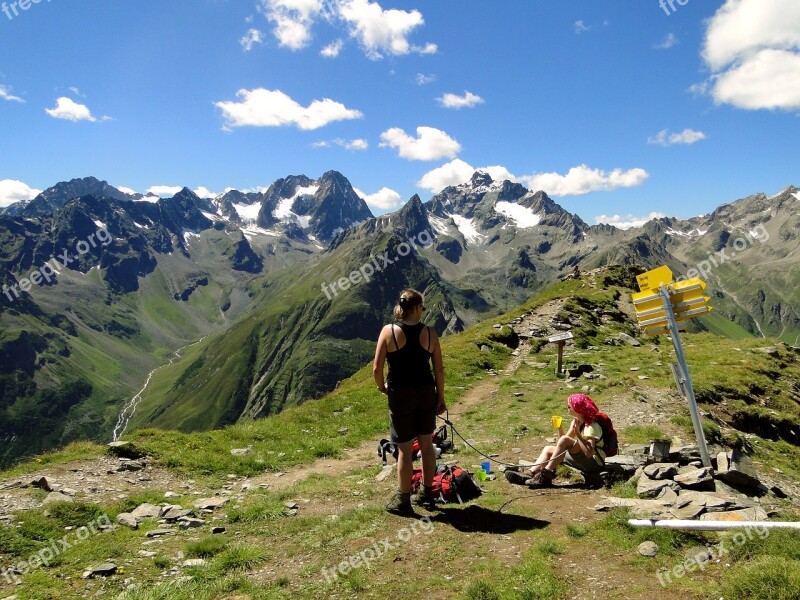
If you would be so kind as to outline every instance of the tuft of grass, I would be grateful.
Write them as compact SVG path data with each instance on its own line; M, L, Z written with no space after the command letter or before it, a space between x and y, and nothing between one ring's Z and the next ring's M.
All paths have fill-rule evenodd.
M166 569L170 567L172 563L170 559L163 555L157 555L153 560L154 566L160 569Z
M657 427L651 426L644 426L634 425L620 430L620 436L626 443L635 444L645 444L655 440L669 438L662 430Z
M230 573L236 571L248 571L269 558L265 550L252 546L238 544L227 548L215 557L211 566L211 573L216 576Z
M800 561L787 559L782 557L762 556L750 562L728 571L723 574L721 582L721 588L725 598L742 598L780 600L795 600L800 597Z
M206 536L197 541L188 543L185 548L185 553L187 557L194 558L209 558L218 555L227 547L228 543L224 537L220 536Z
M477 581L470 584L466 589L463 596L468 600L501 600L501 593L490 583L483 581Z
M576 525L571 523L566 525L565 530L568 535L573 538L580 538L584 537L589 534L590 530L589 526L581 524Z
M276 496L260 494L247 498L240 506L230 509L227 514L227 519L229 523L253 523L274 521L288 515L288 510L284 505Z

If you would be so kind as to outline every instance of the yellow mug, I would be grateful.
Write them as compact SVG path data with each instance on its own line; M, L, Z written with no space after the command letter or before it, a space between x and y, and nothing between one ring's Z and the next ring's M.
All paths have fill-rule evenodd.
M554 428L558 428L561 427L562 423L562 417L560 416L552 416L551 419L552 424Z

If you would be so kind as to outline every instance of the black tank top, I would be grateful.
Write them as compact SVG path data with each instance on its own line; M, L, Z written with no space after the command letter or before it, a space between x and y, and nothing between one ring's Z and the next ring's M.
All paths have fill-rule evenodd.
M396 346L395 326L399 326L406 338L406 344L401 349L387 353L387 359L389 366L387 382L390 387L402 387L434 384L434 380L430 366L431 353L421 346L419 339L421 332L425 326L422 322L415 325L409 325L402 323L392 324L392 333Z

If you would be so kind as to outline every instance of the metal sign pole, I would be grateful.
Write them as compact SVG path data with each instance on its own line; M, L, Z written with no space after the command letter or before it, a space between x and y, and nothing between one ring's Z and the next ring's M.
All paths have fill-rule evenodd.
M677 325L674 315L667 285L659 288L672 338L673 344L683 380L683 387L686 393L694 428L703 465L707 467L712 466L704 434L691 379L685 359Z

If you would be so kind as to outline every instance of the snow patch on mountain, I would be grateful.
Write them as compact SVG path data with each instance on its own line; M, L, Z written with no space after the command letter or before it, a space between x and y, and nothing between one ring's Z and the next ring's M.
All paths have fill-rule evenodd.
M541 221L541 217L535 213L529 208L518 204L505 201L498 201L495 206L496 211L515 222L516 226L521 229L525 229L535 227Z
M472 219L469 219L457 214L450 214L449 217L453 219L457 227L467 242L476 245L481 243L486 236L478 232L474 224Z
M432 226L438 234L448 235L448 225L445 220L435 216L429 213L428 219Z
M706 234L708 230L701 230L699 229L691 230L687 232L683 232L668 228L666 231L667 234L673 236L677 235L683 237L700 237Z
M240 218L245 222L254 222L257 220L258 214L261 208L261 204L257 202L249 205L245 204L233 204L233 206Z

